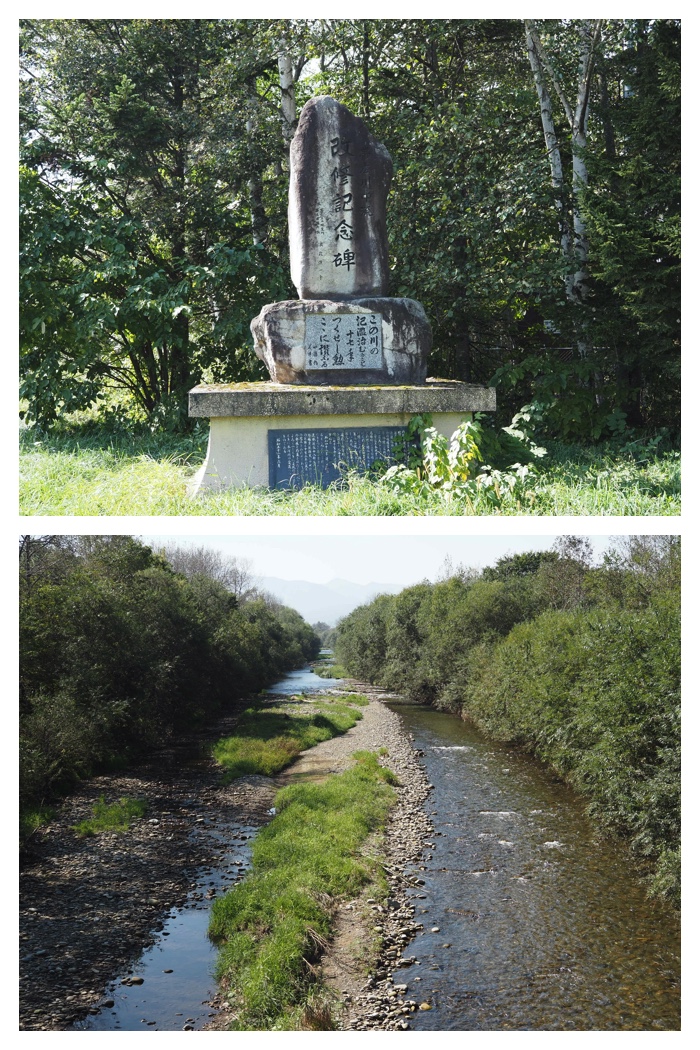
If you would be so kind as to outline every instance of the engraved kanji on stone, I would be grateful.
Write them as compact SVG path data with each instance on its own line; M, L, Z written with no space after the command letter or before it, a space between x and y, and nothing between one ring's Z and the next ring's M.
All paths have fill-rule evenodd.
M351 369L366 368L377 370L382 369L382 334L381 327L377 328L379 343L374 355L367 354L367 347L360 346L361 336L367 342L368 326L374 322L376 327L379 323L377 313L344 313L342 314L321 314L309 315L306 320L306 370L335 369Z
M336 267L345 266L349 269L352 266L356 265L355 258L355 253L347 249L342 253L337 253L334 257L334 263Z
M332 180L342 186L347 184L350 178L351 172L351 167L349 166L338 167L334 168L331 174Z
M340 194L333 197L332 202L334 212L350 211L353 197L351 192L346 194Z
M350 241L353 237L353 229L344 218L335 228L336 234L336 241L340 239Z
M338 156L349 155L351 152L351 140L336 136L336 137L331 138L331 152L332 156Z
M386 198L391 179L391 159L385 147L374 139L363 121L334 99L324 95L307 103L302 112L290 151L290 189L289 206L290 262L293 281L301 300L370 295L387 296L389 288L389 259L386 238ZM355 254L354 260L335 260L339 246L350 242ZM347 225L339 225L342 219L348 220Z

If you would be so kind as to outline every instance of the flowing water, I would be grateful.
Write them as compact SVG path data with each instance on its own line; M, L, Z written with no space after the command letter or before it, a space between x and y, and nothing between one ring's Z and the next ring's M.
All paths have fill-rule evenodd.
M392 703L423 754L428 778L435 788L428 806L435 829L419 875L425 884L413 891L416 919L425 927L403 954L416 956L420 964L395 971L395 982L408 984L410 996L433 1007L412 1015L413 1030L674 1030L680 1027L679 978L679 927L674 912L648 901L623 848L598 839L579 799L531 759L487 739L454 716L409 703Z
M251 845L257 828L243 825L223 827L212 825L204 828L204 834L213 837L218 860L214 867L203 867L196 872L193 887L184 905L173 909L164 917L162 929L157 932L155 943L144 951L129 973L144 983L123 984L118 980L108 986L102 999L106 1005L75 1024L74 1029L85 1031L169 1031L201 1029L214 1014L209 1002L218 990L214 975L217 951L207 935L212 898L223 893L244 875L249 862ZM323 679L306 668L290 673L267 692L286 695L318 692L342 684L334 679Z
M408 984L408 995L433 1007L411 1016L413 1030L671 1030L679 1028L679 936L675 914L647 901L623 850L597 838L579 799L531 759L490 741L453 716L408 703L392 703L421 751L430 782L436 787L428 804L434 826L430 849L417 873L425 884L412 891L417 919L425 927L403 954L417 956L418 964L395 971L395 982ZM82 1030L173 1030L202 1028L212 1014L208 1002L217 989L212 973L217 953L206 936L211 899L245 874L254 827L212 828L221 856L215 868L202 868L185 907L171 910L153 946L147 949L131 972L145 981L138 985L111 984L106 994L114 1004L74 1026ZM268 691L283 694L320 691L343 684L305 671L293 672Z
M289 695L296 693L313 693L328 689L336 689L341 688L343 684L342 680L331 678L323 678L316 674L308 668L304 668L292 672L287 675L279 682L269 687L266 692L270 694Z

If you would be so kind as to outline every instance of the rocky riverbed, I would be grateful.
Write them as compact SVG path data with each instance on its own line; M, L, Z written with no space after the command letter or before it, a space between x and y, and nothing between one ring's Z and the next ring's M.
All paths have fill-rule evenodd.
M130 772L90 779L62 804L55 819L36 836L22 870L20 914L20 1029L61 1030L104 1005L104 989L110 981L128 978L143 948L153 943L168 909L183 904L193 887L197 870L215 864L221 849L215 833L224 836L228 826L259 826L267 820L276 789L298 777L321 776L347 768L355 750L387 748L385 763L399 776L398 800L384 842L370 843L383 863L390 891L387 901L366 897L342 905L337 914L337 933L322 964L323 977L335 998L340 1028L392 1030L410 1027L411 1013L431 1006L418 995L408 996L408 986L390 980L398 967L420 966L402 953L418 927L408 893L419 893L418 866L430 843L431 825L423 807L431 790L412 743L402 731L398 717L381 702L378 690L360 687L372 699L355 728L305 753L294 766L274 780L253 776L222 787L214 765L206 754L210 741L234 731L235 719L226 719L197 738L165 749ZM125 796L146 798L149 807L146 817L134 822L125 834L105 833L82 840L71 827L91 814L92 807L102 795L109 803ZM211 1028L225 1028L229 1004L213 1000ZM239 868L230 882L245 875Z

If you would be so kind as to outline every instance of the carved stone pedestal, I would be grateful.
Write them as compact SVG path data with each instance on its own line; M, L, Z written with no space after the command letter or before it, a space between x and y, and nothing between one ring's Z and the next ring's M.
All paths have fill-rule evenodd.
M366 297L343 301L324 299L285 301L265 306L251 324L256 355L263 360L274 383L324 385L423 384L427 374L427 360L432 344L431 328L421 304L406 298Z

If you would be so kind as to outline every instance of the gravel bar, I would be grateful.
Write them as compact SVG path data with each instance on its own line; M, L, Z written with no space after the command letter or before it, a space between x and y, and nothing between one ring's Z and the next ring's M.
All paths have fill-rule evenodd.
M276 789L300 776L339 772L351 765L353 751L388 749L382 761L399 777L398 800L383 841L370 844L383 865L391 891L385 902L366 898L343 904L336 914L338 932L322 964L323 977L336 996L337 1026L347 1030L397 1030L409 1028L411 1012L431 1005L406 998L406 985L394 984L390 975L399 967L419 964L402 953L418 929L406 891L421 884L416 874L433 828L423 808L431 789L410 736L402 730L399 717L381 701L391 696L363 683L351 682L347 685L371 699L354 729L312 748L278 778L248 777L223 787L207 750L212 741L235 731L235 717L224 719L205 733L161 750L133 771L86 780L59 808L53 821L34 835L30 852L23 858L20 905L20 1030L64 1030L99 1006L108 982L128 975L144 948L152 944L168 910L184 904L198 868L215 863L217 854L210 832L234 825L260 826L270 819L268 814ZM125 834L105 833L82 840L71 827L90 815L93 804L103 795L108 803L126 796L147 798L147 817L133 822ZM225 1026L226 1007L212 1023L212 1029Z

